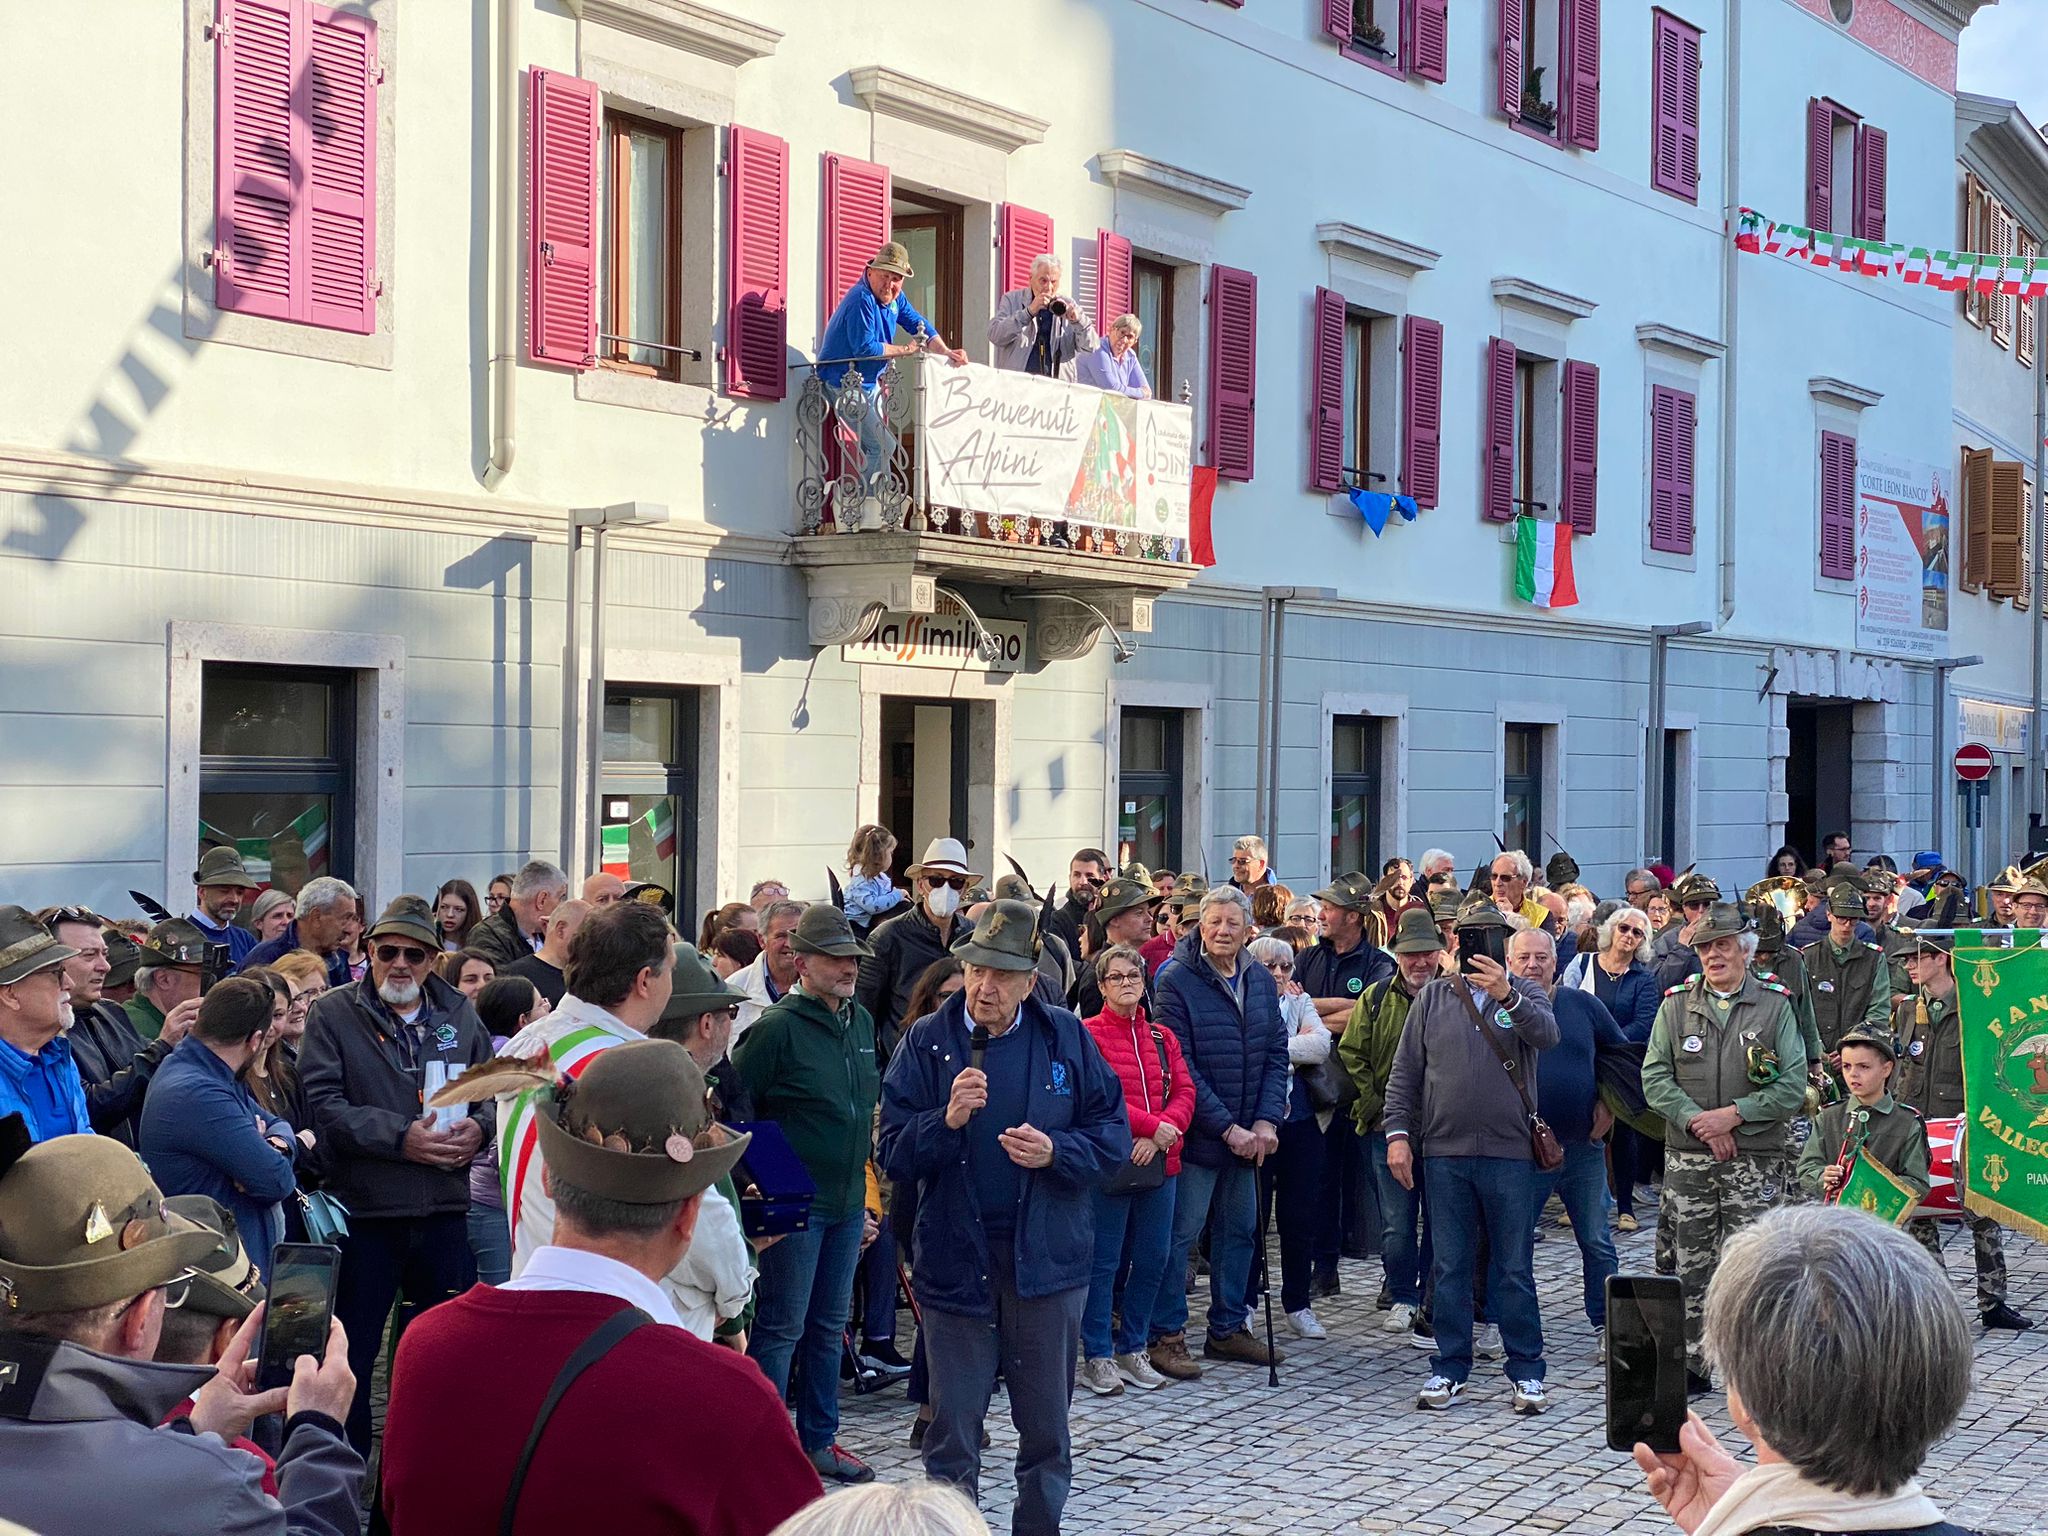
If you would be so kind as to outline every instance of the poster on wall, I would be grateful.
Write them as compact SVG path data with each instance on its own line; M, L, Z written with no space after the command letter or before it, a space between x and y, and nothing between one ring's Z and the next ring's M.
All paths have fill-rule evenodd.
M1857 468L1856 525L1856 642L1858 649L1918 660L1931 660L1947 653L1950 509L1942 473L1931 463L1859 449Z

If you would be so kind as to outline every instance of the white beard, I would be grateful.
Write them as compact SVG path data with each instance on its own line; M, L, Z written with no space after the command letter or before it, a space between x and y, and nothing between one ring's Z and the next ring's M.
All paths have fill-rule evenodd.
M400 984L387 981L378 987L378 996L393 1008L402 1011L411 1009L420 999L421 989L417 981Z
M73 1028L76 1018L72 1003L67 999L60 1002L59 1009L59 1028L60 1034L67 1034Z

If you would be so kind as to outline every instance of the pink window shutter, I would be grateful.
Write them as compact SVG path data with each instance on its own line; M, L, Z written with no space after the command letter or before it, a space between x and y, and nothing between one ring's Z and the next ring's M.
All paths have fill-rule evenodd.
M867 264L890 236L892 181L888 168L837 154L826 154L824 164L824 290L820 314L829 317L852 286L862 278Z
M1651 431L1651 548L1668 553L1691 554L1694 534L1695 404L1692 395L1659 386L1653 388Z
M1660 11L1653 14L1652 117L1652 184L1658 190L1690 200L1696 196L1697 174L1698 58L1696 33ZM1691 143L1687 144L1689 104Z
M1806 217L1808 226L1814 230L1832 232L1834 213L1832 205L1832 163L1834 110L1826 101L1816 98L1809 100L1807 123L1808 148Z
M1673 392L1673 450L1672 481L1674 502L1673 519L1674 553L1693 554L1695 533L1696 440L1696 403L1691 393Z
M1514 503L1514 418L1517 352L1513 344L1498 338L1489 339L1486 380L1486 413L1482 491L1482 515L1487 521L1512 522L1518 513Z
M1402 320L1402 442L1401 489L1422 509L1438 506L1441 415L1442 331L1440 323L1412 314Z
M1854 489L1856 458L1854 439L1839 433L1823 432L1821 445L1820 542L1820 574L1827 578L1849 580L1854 577Z
M1566 0L1562 31L1566 57L1562 112L1565 143L1591 151L1599 148L1600 91L1600 0Z
M294 83L297 73L292 0L222 0L217 40L216 201L216 303L219 309L290 320L303 285L295 283L295 270L303 266L300 201L294 158Z
M1007 203L1001 208L1000 231L1002 269L1001 290L1006 293L1030 287L1032 262L1041 255L1054 254L1054 225L1051 216L1011 203Z
M579 371L595 367L599 182L600 98L594 83L536 66L531 68L529 187L529 354L532 361Z
M1702 67L1701 36L1696 29L1671 21L1679 36L1677 93L1679 148L1678 182L1680 195L1696 202L1700 183L1699 153Z
M1519 120L1524 83L1524 63L1522 55L1523 5L1533 0L1498 0L1498 62L1497 105L1510 122Z
M1402 48L1407 55L1406 68L1422 78L1441 83L1447 80L1449 0L1405 0L1403 13Z
M1106 333L1109 323L1120 316L1130 312L1133 301L1133 251L1130 239L1105 229L1097 231L1097 267L1098 273L1096 326L1099 333ZM1162 387L1154 380L1155 393L1164 398Z
M1314 491L1336 492L1343 491L1344 381L1346 306L1342 295L1319 286L1314 295L1311 350L1309 488Z
M1857 238L1879 241L1886 239L1888 141L1884 130L1865 125L1856 130L1854 181L1857 207L1857 225L1853 232Z
M1560 520L1568 521L1577 535L1591 535L1596 528L1599 433L1599 376L1596 364L1567 360L1562 369L1562 434L1565 458Z
M783 139L765 132L735 125L730 130L728 169L728 265L729 305L725 345L725 383L731 394L758 399L781 399L786 395L788 207L789 146Z
M1323 0L1323 29L1326 34L1341 43L1348 44L1352 36L1352 23L1353 9L1352 0Z
M1211 268L1208 424L1209 458L1219 478L1246 481L1253 478L1255 435L1257 278L1250 272L1218 265Z
M377 287L375 269L377 89L380 75L375 25L366 18L310 4L307 8L308 58L298 80L304 103L299 113L308 139L306 320L313 325L364 334L375 330Z

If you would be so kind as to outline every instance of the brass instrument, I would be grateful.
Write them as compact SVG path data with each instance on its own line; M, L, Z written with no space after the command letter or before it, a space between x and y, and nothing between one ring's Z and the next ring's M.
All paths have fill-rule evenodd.
M1783 916L1788 929L1805 913L1806 887L1804 881L1794 875L1769 876L1753 884L1744 894L1744 901L1753 905L1760 902L1767 902L1776 907Z

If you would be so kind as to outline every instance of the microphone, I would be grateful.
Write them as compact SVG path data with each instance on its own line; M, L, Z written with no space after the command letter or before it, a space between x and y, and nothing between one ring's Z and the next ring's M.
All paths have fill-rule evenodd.
M990 1038L989 1031L985 1025L978 1023L972 1028L970 1065L973 1070L982 1070L986 1051Z

